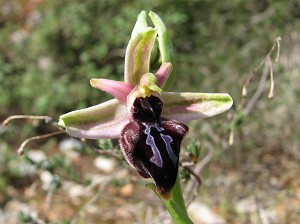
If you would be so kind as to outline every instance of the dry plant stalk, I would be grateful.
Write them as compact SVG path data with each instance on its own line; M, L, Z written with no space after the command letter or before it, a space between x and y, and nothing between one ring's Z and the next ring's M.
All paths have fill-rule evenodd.
M274 81L273 66L271 56L276 49L276 56L274 61L277 63L279 61L280 53L280 44L281 38L277 37L274 41L274 43L272 47L268 53L265 57L248 77L245 83L242 88L242 94L241 92L242 99L238 106L238 112L242 112L244 115L248 115L253 109L264 90L265 84L269 75L270 79L270 88L268 98L271 99L274 97ZM183 166L189 173L195 177L194 179L190 180L185 189L185 196L190 203L195 195L193 189L197 189L200 185L199 183L200 178L197 176L201 171L213 157L214 153L213 147L211 145L207 148L209 149L208 153L200 162L196 164L195 168L192 170L191 168ZM248 94L247 88L254 76L259 75L259 70L263 68L263 70L256 90L246 105L246 98ZM235 126L234 124L237 118L237 112L233 117L233 124L230 129L228 145L234 145L234 136Z
M22 142L22 143L18 149L17 151L18 155L22 155L24 152L24 148L28 143L32 141L37 140L48 138L56 135L62 134L66 134L67 133L63 130L58 130L60 131L53 132L48 134L36 136L29 138Z
M281 37L277 37L274 42L270 50L265 57L248 77L245 83L242 88L241 94L242 98L241 101L237 107L238 112L234 114L229 136L228 144L233 146L234 142L234 138L235 124L239 118L238 116L242 113L245 117L251 112L264 90L264 87L267 80L268 76L270 77L270 88L268 96L268 99L272 99L274 96L274 82L273 65L271 56L276 49L276 56L274 61L277 63L280 57L280 45ZM251 81L254 76L259 74L259 70L263 68L263 70L256 90L252 97L248 101L246 105L246 98L248 94L247 88Z
M18 149L17 150L18 155L22 155L24 153L24 149L27 144L32 141L37 140L48 138L57 135L61 134L65 134L67 133L63 130L59 130L54 132L42 135L31 137L22 142L22 143ZM7 126L12 120L20 119L39 120L43 120L47 123L48 123L53 119L49 116L43 116L25 115L13 115L4 120L2 123L3 126ZM54 126L58 128L58 127L54 122L53 125Z
M22 119L39 120L45 120L46 123L50 122L52 119L51 117L47 116L40 116L24 115L15 115L11 116L4 120L2 123L3 126L7 126L10 121L17 119Z

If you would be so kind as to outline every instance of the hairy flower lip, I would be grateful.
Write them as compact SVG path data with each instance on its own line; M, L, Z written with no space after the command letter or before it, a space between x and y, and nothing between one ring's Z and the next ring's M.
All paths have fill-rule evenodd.
M154 13L150 11L149 15L155 27L148 27L146 20L146 14L144 10L139 16L126 49L125 61L124 82L105 79L91 79L90 84L94 87L111 94L116 98L95 106L71 112L60 116L58 125L66 129L67 133L75 137L91 139L107 139L120 138L120 144L127 149L121 148L127 161L134 168L144 177L152 177L156 184L157 193L163 194L167 197L174 186L178 170L178 164L174 166L174 159L171 155L175 150L178 162L179 156L180 144L188 129L187 125L179 123L214 116L227 110L234 104L229 94L215 93L164 92L171 84L175 78L174 59L173 49L162 20ZM161 66L155 74L150 73L151 54L155 41L159 44L156 48L159 52L158 56ZM136 98L141 97L138 101L151 96L156 96L161 100L145 99L151 102L147 106L140 101L132 107ZM149 115L151 110L155 119L154 123L142 124ZM136 111L145 111L141 116L131 115L138 105L143 105ZM158 159L157 154L160 154L166 164L166 168L162 164L162 159ZM162 103L163 107L154 107ZM179 127L186 131L179 132ZM165 168L161 170L154 165ZM134 150L140 151L137 155ZM145 155L144 150L149 150Z

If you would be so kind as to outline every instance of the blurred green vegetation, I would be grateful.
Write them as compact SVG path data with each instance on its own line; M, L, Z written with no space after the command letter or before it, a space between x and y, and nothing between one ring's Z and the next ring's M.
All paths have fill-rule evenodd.
M91 88L88 80L94 77L107 77L118 80L122 80L123 70L124 51L137 15L143 9L155 11L163 18L167 26L177 53L178 67L178 79L175 85L174 89L212 92L229 90L232 95L236 97L241 85L237 83L242 76L250 71L267 51L275 38L289 33L300 28L299 22L295 19L299 15L297 1L223 1L217 4L212 1L117 1L98 1L94 0L83 2L78 0L74 1L7 1L1 4L2 10L0 20L0 80L3 93L0 97L1 117L5 117L12 114L46 114L53 117L57 117L62 113L102 102L109 96Z
M217 118L191 123L187 151L196 158L205 156L208 143L213 142L216 152L212 164L219 164L221 168L218 172L223 174L240 166L246 177L249 173L248 161L252 164L260 163L261 153L275 149L292 155L291 159L300 158L299 147L300 123L300 94L299 90L300 78L299 48L300 44L300 4L298 0L284 1L266 0L258 1L234 0L216 1L204 0L200 1L140 0L127 1L107 0L64 0L60 1L44 0L8 0L0 2L0 121L13 114L47 115L56 119L63 113L100 103L112 97L90 86L89 79L98 77L122 80L123 76L125 49L138 13L142 10L151 10L157 13L165 22L176 52L177 66L177 78L171 91L226 92L232 96L235 103L232 114L237 110L243 83L269 51L276 37L282 37L280 64L274 64L275 86L275 98L271 101L267 101L267 87L254 113L241 119L236 130L235 145L225 152L222 149L228 138L230 117L228 112ZM22 176L16 169L16 156L12 149L29 136L47 132L52 127L34 123L33 127L15 121L6 130L0 128L0 161L3 165L0 169L0 193L4 193L7 186L12 185L16 187L19 183L13 183L14 178ZM75 180L79 178L69 162L63 158L53 156L49 160L50 171L55 173L55 166L59 166L63 177L68 172ZM212 202L218 204L225 217L230 208L228 197ZM253 94L259 80L259 74L249 86L249 95ZM209 178L216 170L212 168L204 172L205 178ZM217 193L208 188L208 198ZM105 147L112 148L112 143L102 142ZM252 185L242 191L247 192L252 191ZM241 181L248 182L242 177ZM238 193L237 197L244 197Z

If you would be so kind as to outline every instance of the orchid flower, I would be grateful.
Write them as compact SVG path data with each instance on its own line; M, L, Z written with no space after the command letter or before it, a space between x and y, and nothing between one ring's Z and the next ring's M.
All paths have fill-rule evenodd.
M160 18L151 11L149 15L156 27L148 27L146 20L146 13L143 11L138 18L126 50L125 63L124 82L105 79L91 79L90 84L94 87L111 94L116 98L100 104L84 109L78 110L65 114L60 117L59 123L71 136L90 139L110 139L119 138L121 149L128 163L144 178L152 178L155 183L157 192L168 197L175 183L178 170L180 146L182 140L189 130L186 123L192 120L214 116L228 110L232 104L232 99L228 94L220 93L165 92L175 78L174 67L174 57L171 44L166 33L165 27ZM154 74L152 68L153 60L159 61L160 67Z

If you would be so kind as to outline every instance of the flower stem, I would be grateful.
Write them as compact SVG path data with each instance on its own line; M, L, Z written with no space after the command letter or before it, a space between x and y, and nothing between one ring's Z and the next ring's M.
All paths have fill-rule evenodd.
M168 211L173 220L173 224L194 224L188 216L183 197L180 182L179 173L177 176L176 182L172 190L171 195L169 199L166 199L163 197L158 193L157 194L156 188L154 184L148 184L147 186L155 192L159 197Z

